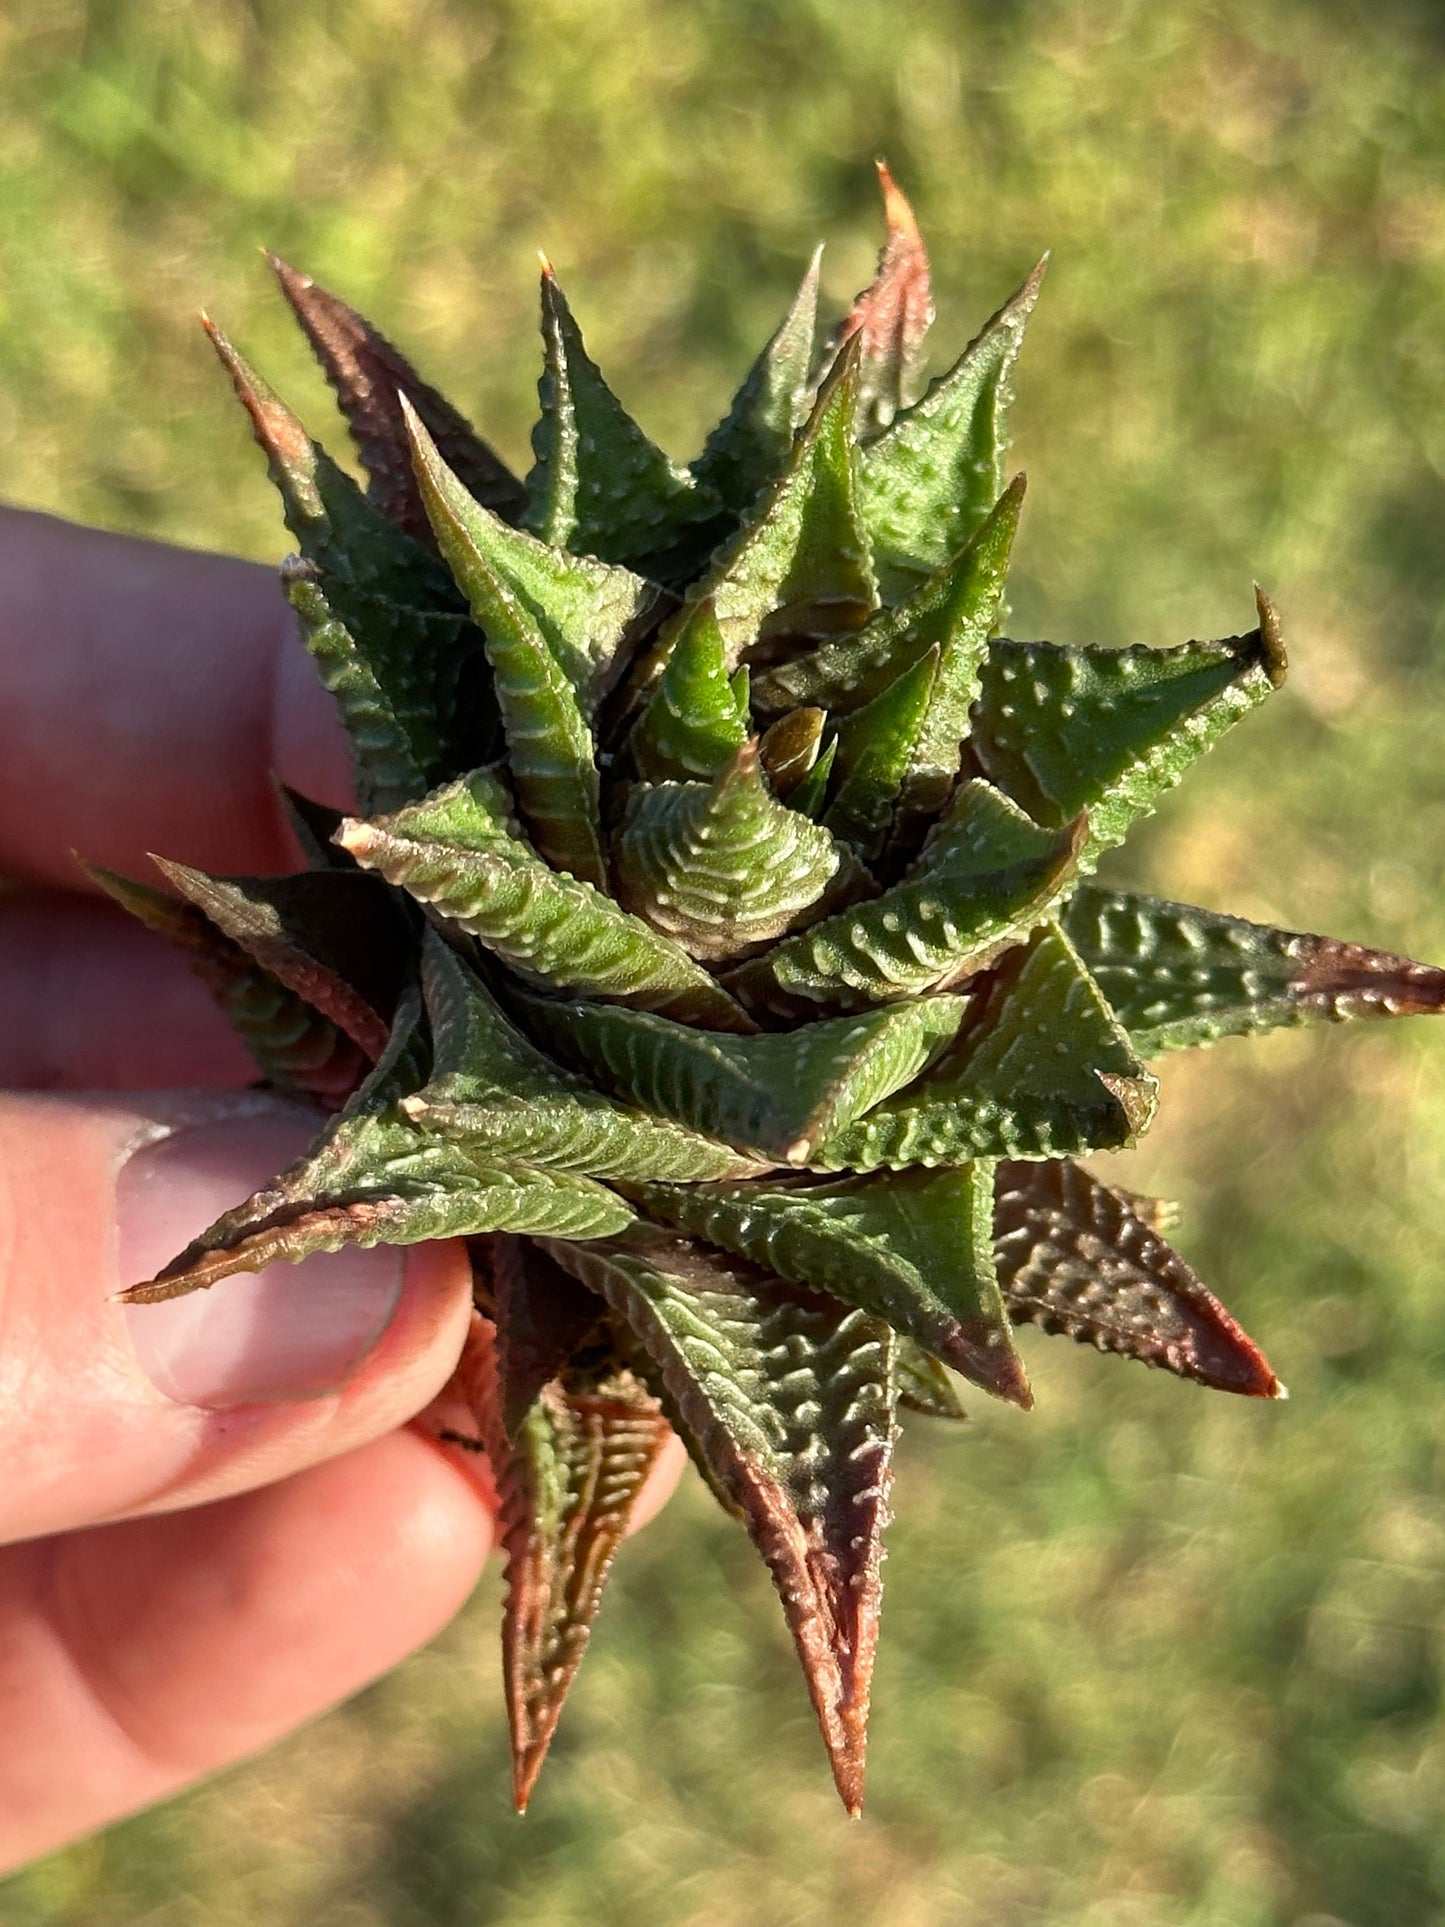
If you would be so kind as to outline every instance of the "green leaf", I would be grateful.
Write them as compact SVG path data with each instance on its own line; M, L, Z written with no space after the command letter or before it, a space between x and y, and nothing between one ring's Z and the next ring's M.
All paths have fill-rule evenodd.
M443 396L421 380L408 361L353 308L269 252L267 258L339 401L370 482L369 499L388 520L428 546L433 538L415 481L398 398L404 394L417 411L449 465L472 495L512 523L519 519L527 503L525 487Z
M282 583L327 691L335 697L348 738L358 795L364 810L398 808L465 767L469 759L489 757L500 745L500 723L489 673L479 682L473 664L486 668L480 632L461 616L415 610L363 592L305 560L293 560L282 566ZM466 705L445 694L469 674L471 699Z
M761 772L758 743L747 741L715 782L632 787L613 846L618 898L631 911L696 957L709 960L732 959L776 938L867 886L868 880L849 851L822 828L775 798Z
M425 1088L402 1099L402 1110L428 1134L454 1140L474 1156L516 1158L533 1165L579 1172L607 1181L665 1175L681 1180L755 1174L766 1167L711 1137L616 1103L579 1076L558 1066L517 1030L478 979L434 932L428 932L424 954L424 981L434 1049L433 1073Z
M209 990L251 1054L264 1078L279 1089L307 1097L330 1110L338 1110L366 1075L367 1055L341 1028L267 970L195 906L93 863L81 864L92 881L149 928L178 945Z
M496 610L499 585L524 611L573 687L583 715L589 722L626 667L634 641L652 617L660 596L656 587L626 569L550 547L525 531L513 528L472 497L442 457L404 396L400 405L412 439L420 491L446 561L484 628Z
M811 1179L680 1185L653 1182L628 1189L650 1216L732 1252L795 1284L825 1291L886 1321L988 1391L1026 1407L1033 1401L1014 1345L993 1268L993 1166L980 1163L959 1168L820 1182Z
M914 1083L829 1139L812 1161L819 1167L856 1169L961 1163L978 1157L1051 1158L1092 1150L1115 1149L1135 1141L1151 1121L1158 1087L1142 1066L1080 959L1055 924L1046 924L1027 945L1008 954L983 995L974 1000L952 1046Z
M818 247L787 314L755 362L725 417L711 433L692 471L700 486L710 489L732 510L741 515L786 463L795 432L806 415L807 385L812 360L822 248Z
M474 936L531 983L674 1014L693 1024L748 1030L752 1022L699 964L591 885L555 871L539 857L517 828L510 794L498 774L483 769L394 815L369 821L348 819L339 835L340 844L359 861Z
M266 455L271 477L282 497L287 525L296 539L303 558L325 574L369 595L418 610L461 611L459 596L436 557L391 523L366 497L354 481L308 435L303 424L209 318L202 317L211 341L250 419L256 441Z
M887 427L899 412L914 399L923 340L934 317L928 257L909 202L895 183L885 162L876 162L885 208L888 232L873 281L857 296L838 334L839 349L856 335L861 341L860 380L856 426L859 436L870 436Z
M334 844L333 839L344 819L344 813L308 797L273 776L273 783L286 818L310 871L338 870L355 871L355 862Z
M867 1712L881 1600L882 1533L887 1520L894 1428L891 1333L885 1323L673 1240L643 1234L590 1247L551 1247L557 1261L602 1294L639 1337L663 1382L684 1434L714 1488L741 1517L773 1577L801 1661L841 1798L852 1814L861 1807Z
M1256 1034L1310 1020L1423 1014L1445 1010L1445 970L1320 936L1271 927L1143 895L1086 886L1076 892L1063 914L1063 924L1141 1056L1213 1042L1227 1036Z
M809 770L788 798L789 807L813 820L818 820L824 813L831 774L837 751L837 737L832 736Z
M871 701L840 723L836 738L841 780L823 819L826 828L851 847L864 863L875 863L885 846L904 781L914 758L940 663L940 650L936 643Z
M1165 649L1140 646L1119 650L997 640L990 646L969 744L984 773L1040 823L1057 826L1088 809L1091 837L1080 866L1091 871L1102 852L1121 840L1136 817L1155 808L1159 799L1234 721L1265 698L1283 678L1285 660L1262 599L1260 628L1244 636Z
M783 638L800 638L856 629L878 603L867 537L858 508L852 423L857 399L858 351L850 348L820 394L809 423L797 441L786 470L689 598L690 604L711 598L732 666L756 643ZM677 620L678 631L687 619L686 610ZM670 645L671 634L664 632L662 647Z
M562 609L558 601L544 624L514 585L518 572L518 556L511 555L506 577L494 566L498 541L522 541L473 502L441 460L424 429L403 402L423 500L444 556L484 632L508 744L509 764L520 804L548 861L579 879L606 888L606 866L600 845L599 784L590 729L570 671L559 658L549 639ZM536 593L540 575L521 572Z
M453 1145L418 1145L414 1153L375 1164L359 1159L340 1193L319 1190L304 1182L302 1167L293 1167L278 1183L222 1216L153 1279L120 1295L129 1303L153 1302L211 1286L228 1276L347 1247L411 1244L505 1230L562 1238L592 1239L622 1230L635 1216L618 1197L590 1179L502 1160L468 1159Z
M544 261L541 285L544 369L539 388L541 416L532 436L535 464L528 478L527 526L548 545L618 563L646 559L666 551L684 528L715 515L721 505L652 443L621 406L586 351L580 331L550 267Z
M1001 1163L997 1169L995 1237L999 1275L1011 1318L1159 1367L1216 1388L1257 1397L1283 1397L1284 1390L1260 1352L1174 1249L1147 1223L1128 1194L1101 1183L1079 1165L1067 1162Z
M859 486L864 515L885 591L904 590L920 577L939 569L971 536L984 519L1003 487L1003 457L1006 449L1005 416L1011 395L1010 374L1042 281L1047 256L1018 291L985 326L951 370L931 383L924 396L861 451Z
M378 879L336 869L269 878L220 878L166 859L152 859L168 881L214 925L286 988L296 993L352 1039L371 1062L382 1055L398 997L411 963L414 935L390 891Z
M916 1340L905 1336L898 1339L896 1349L895 1372L900 1408L924 1415L962 1423L967 1416L947 1370Z
M949 673L938 700L939 731L961 714L959 737L966 725L969 704L974 700L986 641L998 615L1008 563L1027 484L1022 473L1014 479L964 545L895 606L880 609L857 633L833 638L761 672L754 680L752 702L762 714L773 714L805 703L821 705L834 715L854 712L937 647Z
M860 1008L963 983L1036 924L1072 876L1086 828L1084 820L1060 830L1042 830L989 784L976 780L963 785L908 874L880 896L820 921L730 974L725 982L750 1006L789 1016L809 1007Z
M627 1101L771 1161L797 1165L807 1162L817 1145L912 1080L956 1032L963 1017L964 999L935 997L854 1016L802 1025L791 1031L742 1036L705 1032L641 1011L529 998L528 1019L549 1043Z
M628 738L628 748L638 774L647 782L695 778L713 779L725 769L750 735L747 695L740 701L730 682L725 644L710 599L692 605L672 644L658 683Z

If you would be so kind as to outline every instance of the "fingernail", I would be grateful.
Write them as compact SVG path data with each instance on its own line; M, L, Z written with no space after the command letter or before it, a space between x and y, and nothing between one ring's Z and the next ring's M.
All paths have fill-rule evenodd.
M395 1312L403 1281L405 1253L381 1246L326 1254L232 1276L207 1289L158 1303L123 1307L132 1346L145 1376L166 1396L179 1403L210 1409L319 1396L342 1385L374 1348ZM117 1213L122 1283L148 1279L223 1212L242 1201L300 1155L316 1135L316 1121L298 1113L238 1117L196 1125L137 1150L117 1176Z

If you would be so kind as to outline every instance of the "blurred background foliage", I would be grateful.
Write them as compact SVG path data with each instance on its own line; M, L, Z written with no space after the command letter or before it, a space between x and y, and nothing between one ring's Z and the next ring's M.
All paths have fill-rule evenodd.
M0 19L0 407L12 499L113 526L274 559L285 545L255 454L191 317L204 301L319 423L326 398L254 250L267 242L368 311L521 462L534 378L534 248L547 247L619 391L667 446L690 454L785 300L815 238L836 309L868 277L879 232L870 158L883 151L915 199L936 259L939 355L949 357L1049 245L1054 263L1021 368L1015 454L1033 477L1012 598L1015 634L1160 643L1248 628L1254 576L1282 606L1295 664L1287 694L1217 751L1128 858L1133 877L1201 902L1437 957L1445 955L1445 169L1445 30L1438 6L1386 0L692 0L10 0ZM1162 1122L1117 1178L1184 1201L1183 1244L1266 1348L1295 1397L1261 1410L1050 1341L1029 1345L1039 1410L979 1409L963 1434L914 1424L903 1444L867 1818L839 1815L774 1602L746 1541L694 1487L627 1553L531 1817L509 1815L495 1656L496 1578L434 1649L259 1763L26 1873L0 1893L6 1927L522 1927L779 1927L836 1921L906 1927L1414 1927L1445 1919L1445 1289L1445 1037L1407 1026L1276 1037L1166 1064Z

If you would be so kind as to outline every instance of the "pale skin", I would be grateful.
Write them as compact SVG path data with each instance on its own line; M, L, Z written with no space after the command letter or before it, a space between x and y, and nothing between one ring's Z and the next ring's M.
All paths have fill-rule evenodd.
M467 1598L495 1536L486 1468L410 1424L450 1376L469 1312L470 1278L461 1246L440 1244L410 1257L398 1306L379 1342L344 1383L320 1396L206 1411L166 1398L139 1369L112 1293L122 1285L114 1226L116 1172L158 1088L222 1091L247 1085L255 1071L183 959L86 886L71 851L140 877L151 849L221 873L258 873L299 867L269 779L272 769L305 793L343 805L349 796L344 743L270 572L246 563L110 536L14 510L0 513L0 1128L0 1826L0 1873L262 1749L390 1667L437 1631ZM640 1509L653 1511L678 1470L672 1452Z

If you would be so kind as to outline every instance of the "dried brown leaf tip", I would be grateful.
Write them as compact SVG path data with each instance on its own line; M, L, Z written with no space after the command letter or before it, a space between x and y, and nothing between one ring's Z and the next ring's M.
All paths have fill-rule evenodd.
M998 633L1023 484L1006 487L1007 406L1043 263L924 389L921 357L932 310L928 259L908 200L880 164L887 232L876 275L818 350L817 259L695 462L677 465L614 396L548 263L542 263L543 367L532 471L521 484L388 340L340 299L279 261L272 265L339 398L371 482L364 494L218 330L211 334L267 456L297 548L283 581L351 742L359 804L348 819L288 801L309 871L296 879L222 879L163 864L172 892L96 873L103 888L185 949L244 1035L267 1082L318 1101L312 1149L129 1295L143 1303L342 1245L467 1240L477 1313L447 1401L494 1474L508 1567L502 1655L518 1805L526 1805L590 1639L605 1580L671 1426L774 1580L844 1806L860 1807L894 1437L901 1418L962 1416L952 1374L1025 1411L1032 1326L1249 1398L1283 1395L1271 1364L1167 1239L1173 1211L1096 1179L1079 1159L1129 1147L1153 1122L1160 1054L1310 1021L1445 1009L1445 970L1095 881L1096 869L1222 734L1281 688L1287 664L1279 615L1261 591L1248 633L1160 648L1013 641Z
M875 162L888 230L873 282L857 296L840 329L836 345L838 350L857 335L861 340L860 409L865 429L882 430L913 397L923 340L934 318L930 267L926 249L909 201L895 182L885 160Z

